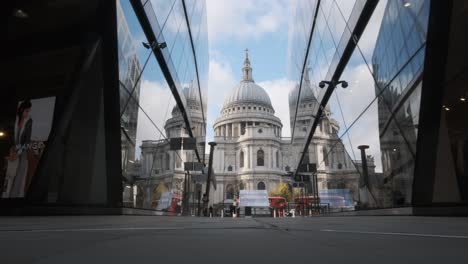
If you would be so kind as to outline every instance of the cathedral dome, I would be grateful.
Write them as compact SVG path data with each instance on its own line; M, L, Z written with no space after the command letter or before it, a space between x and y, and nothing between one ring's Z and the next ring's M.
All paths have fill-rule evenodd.
M272 106L270 98L264 89L252 81L241 81L241 83L234 88L230 94L226 97L223 108L226 108L232 105L236 104L247 103L258 104L266 106L272 109Z
M301 94L300 99L301 102L308 101L316 101L315 97L312 90L309 85L304 85L301 90ZM294 108L297 101L299 93L299 85L296 85L293 90L289 93L289 102L290 106L294 106Z
M240 84L236 86L226 98L224 102L223 109L234 105L247 103L261 105L273 109L270 98L266 91L260 86L256 84L252 78L252 70L248 56L246 52L246 56L242 70L243 72L243 78L240 83Z

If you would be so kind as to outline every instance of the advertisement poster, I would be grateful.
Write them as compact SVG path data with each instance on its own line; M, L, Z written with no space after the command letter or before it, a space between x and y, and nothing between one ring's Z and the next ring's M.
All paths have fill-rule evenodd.
M52 127L55 102L55 97L46 97L37 99L25 100L18 102L13 132L10 136L11 140L9 152L6 156L7 163L4 183L2 189L2 198L21 198L25 196L36 171L37 166L44 150Z

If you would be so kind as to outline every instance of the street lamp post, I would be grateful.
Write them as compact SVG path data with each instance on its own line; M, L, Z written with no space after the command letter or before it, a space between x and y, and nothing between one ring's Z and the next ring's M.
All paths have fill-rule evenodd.
M210 142L208 143L210 146L210 151L208 169L207 176L206 189L205 194L203 198L203 205L204 211L205 209L208 214L208 207L210 191L211 182L211 178L213 158L214 147L217 145L215 142Z
M357 148L360 149L361 153L362 174L362 180L359 185L360 189L362 187L366 187L368 184L368 168L366 155L365 150L369 148L369 146L367 145L361 145ZM360 191L361 190L358 190L359 200L359 206L361 206Z

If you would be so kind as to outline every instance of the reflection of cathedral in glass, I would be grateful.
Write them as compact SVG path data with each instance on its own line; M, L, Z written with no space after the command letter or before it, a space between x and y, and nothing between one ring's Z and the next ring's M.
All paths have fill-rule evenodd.
M374 69L377 80L375 87L376 94L380 94L378 101L379 128L384 182L384 207L405 206L411 205L416 147L419 118L426 35L429 11L429 1L418 1L412 2L411 8L407 8L396 1L388 1L372 59Z
M119 67L120 85L120 102L121 124L122 159L122 170L126 171L129 161L131 162L135 159L136 137L138 114L139 108L138 104L140 92L140 86L139 75L141 71L141 67L137 55L137 53L133 38L131 34L123 11L119 1L117 1L118 46Z
M282 182L292 185L294 179L287 173L294 171L298 163L299 153L303 148L306 135L305 129L312 120L312 110L317 101L311 89L308 77L301 93L308 95L301 97L298 119L296 125L297 135L292 145L291 138L281 138L282 122L276 115L269 96L265 90L254 82L248 54L247 53L242 70L242 80L226 97L220 115L214 122L214 140L217 144L214 154L213 165L217 187L210 195L210 202L216 204L237 197L240 189L257 190L265 189L270 193ZM305 163L317 163L319 190L336 189L350 189L354 201L358 201L358 193L359 175L353 162L346 152L344 146L338 137L339 125L331 116L328 107L306 155ZM153 195L158 198L162 191L172 191L177 194L182 195L184 174L183 161L196 161L193 151L170 151L168 141L143 141L141 164L143 177L151 177ZM165 130L168 138L188 136L183 126L183 118L175 107L172 112L172 117L166 121ZM195 134L201 135L203 122L200 110L195 102L191 103L197 96L191 96L192 90L187 87L184 91L188 104L188 109L191 113ZM289 100L291 109L297 102L297 87L290 93ZM369 172L372 176L375 167L372 159L369 159ZM150 203L149 199L145 202Z

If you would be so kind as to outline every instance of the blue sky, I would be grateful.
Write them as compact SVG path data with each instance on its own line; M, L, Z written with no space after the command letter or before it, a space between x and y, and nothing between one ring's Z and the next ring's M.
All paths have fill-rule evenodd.
M283 137L290 136L289 118L288 93L295 83L287 77L288 28L290 7L295 1L279 0L244 0L240 1L226 0L207 0L210 65L209 77L207 142L213 139L212 123L219 115L224 99L240 80L245 47L249 49L249 57L252 63L254 80L268 92L277 115L283 122ZM364 59L369 63L372 55L381 20L387 0L381 0L360 41L359 46L365 58L356 51L350 61L346 70L343 75L350 83L350 88L338 92L345 117L340 114L336 104L336 97L330 101L333 116L340 124L340 135L345 130L344 121L349 126L375 96L373 79ZM368 152L375 157L377 167L380 171L380 144L377 123L377 107L375 103L351 131L348 137L342 139L351 155L351 149L360 144L372 145ZM336 0L339 6L350 11L355 1L349 0ZM351 139L352 145L348 144Z

